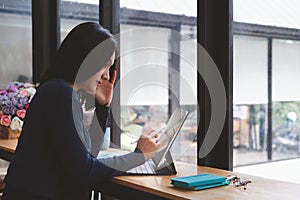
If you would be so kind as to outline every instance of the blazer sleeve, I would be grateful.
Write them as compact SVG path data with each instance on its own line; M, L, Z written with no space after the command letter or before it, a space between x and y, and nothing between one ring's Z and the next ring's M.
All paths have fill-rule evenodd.
M48 105L48 114L46 115L47 127L49 135L46 136L50 143L54 153L58 160L62 173L65 173L72 180L93 186L98 184L101 180L105 180L117 175L122 175L128 170L144 163L145 161L144 155L137 149L135 152L122 156L118 156L110 158L106 158L98 159L90 154L82 143L76 131L77 131L75 126L73 116L74 118L72 107L77 106L77 109L74 110L80 110L78 106L82 106L79 103L77 104L72 101L72 95L65 91L56 92L55 96L48 95L47 102L51 101L50 105ZM51 91L47 94L53 94ZM56 90L62 90L61 88Z
M103 144L104 138L104 136L106 129L109 117L110 110L109 107L104 106L100 106L100 105L96 103L95 115L93 119L92 123L89 129L90 136L91 140L91 152L93 156L97 157L97 156L99 153Z

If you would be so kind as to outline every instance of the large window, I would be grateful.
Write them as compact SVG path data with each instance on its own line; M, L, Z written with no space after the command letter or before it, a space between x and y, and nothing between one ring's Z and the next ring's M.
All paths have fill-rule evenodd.
M1 5L0 12L0 32L1 36L0 43L0 88L2 88L7 84L12 81L32 81L32 51L31 10L31 0L25 1L0 1Z
M295 158L300 155L299 107L300 97L297 91L299 84L300 67L299 51L300 53L299 33L300 23L295 19L299 17L298 7L300 8L299 2L295 0L284 1L276 0L267 0L263 1L255 0L234 0L234 15L235 27L234 31L235 35L234 40L234 94L234 117L233 121L234 129L233 148L234 146L234 165L237 166L283 159Z
M196 1L188 1L184 7L179 1L175 1L171 8L167 2L161 1L155 6L148 1L139 1L125 0L121 2L121 31L120 35L121 59L121 73L120 77L121 93L121 148L131 150L135 147L130 143L138 138L146 128L160 129L167 122L172 112L178 107L189 111L190 113L172 149L172 154L175 160L186 161L196 163L197 147L196 141L197 129L197 116L196 45L196 21L194 16L189 22L187 15L195 14ZM186 12L189 8L195 12Z

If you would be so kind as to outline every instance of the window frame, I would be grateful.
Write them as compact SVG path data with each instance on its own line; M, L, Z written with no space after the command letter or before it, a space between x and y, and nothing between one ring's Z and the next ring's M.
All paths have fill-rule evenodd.
M32 45L33 81L34 83L38 82L38 81L44 70L50 67L60 43L60 29L59 6L59 0L32 0Z
M209 53L219 70L224 83L227 100L226 105L227 111L222 132L216 144L206 157L200 159L199 155L200 145L207 145L203 142L206 135L206 132L210 122L209 120L211 115L210 102L209 94L205 83L198 73L198 101L200 109L200 123L198 129L198 165L201 165L229 170L233 170L233 119L232 115L233 105L232 85L233 81L232 79L233 75L233 33L232 29L233 27L233 0L227 0L221 1L215 0L198 0L197 20L198 24L197 29L197 39L199 44ZM198 55L198 67L199 71L205 71L205 64L200 59L201 56Z

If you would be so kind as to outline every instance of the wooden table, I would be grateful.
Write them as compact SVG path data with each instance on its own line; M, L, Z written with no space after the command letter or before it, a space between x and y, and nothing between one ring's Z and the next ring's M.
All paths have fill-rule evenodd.
M253 176L237 173L236 174L242 178L250 178L252 182L247 186L247 190L244 190L243 187L235 187L231 185L199 191L189 191L173 187L170 183L170 178L180 176L193 175L203 173L209 173L223 176L227 176L233 172L218 169L179 162L175 162L178 173L176 175L164 176L123 176L115 177L111 180L104 183L95 188L103 194L122 199L203 199L208 200L212 199L233 200L239 200L252 199L263 200L276 199L280 200L285 199L291 200L292 199L299 199L300 193L300 185ZM17 144L17 140L6 140L0 139L0 157L9 160L14 152ZM285 172L277 172L281 174Z
M248 184L246 191L241 187L236 187L232 185L225 186L199 191L189 191L173 187L170 183L170 178L180 176L194 175L196 174L207 173L225 176L232 174L232 172L218 169L179 162L175 163L178 172L176 175L168 176L124 176L116 177L110 182L99 187L99 190L108 195L126 199L197 199L214 200L218 199L231 200L235 199L240 200L248 199L251 200L255 199L260 200L279 199L277 200L288 199L298 199L300 195L300 185L296 184L263 178L238 173L234 173L243 178L251 178L252 183Z
M0 139L0 158L6 160L6 161L10 161L12 157L17 145L18 139Z

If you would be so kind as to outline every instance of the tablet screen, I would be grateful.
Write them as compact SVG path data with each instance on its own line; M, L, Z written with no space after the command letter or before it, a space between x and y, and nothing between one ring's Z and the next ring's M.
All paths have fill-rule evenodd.
M153 160L159 168L160 163L164 161L166 154L170 149L184 122L188 114L188 112L184 110L180 109L176 109L172 115L171 116L166 126L162 128L162 129L158 131L158 135L159 139L160 147L158 151L153 158Z

